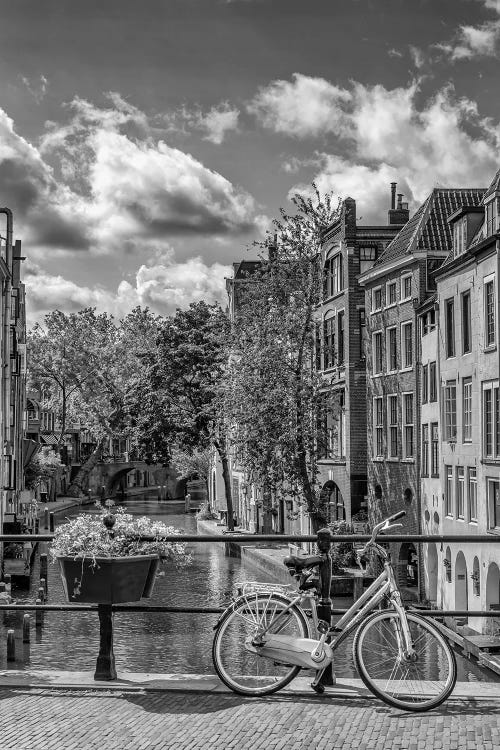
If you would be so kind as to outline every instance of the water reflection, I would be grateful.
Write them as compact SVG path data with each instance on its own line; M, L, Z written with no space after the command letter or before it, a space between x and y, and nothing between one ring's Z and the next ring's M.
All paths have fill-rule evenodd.
M211 654L213 628L217 615L145 613L117 613L114 617L114 646L117 669L137 672L182 673L186 672L213 673ZM32 618L32 640L29 649L22 644L22 611L0 614L0 640L5 644L7 628L15 629L17 662L6 664L5 646L0 651L0 668L19 668L93 671L98 650L98 619L96 613L46 613L43 629L35 631L33 613ZM169 565L164 576L158 577L150 603L177 606L223 606L228 602L231 594L240 583L256 577L255 573L245 568L240 559L224 557L223 544L191 544L193 564L180 571ZM184 514L181 504L159 503L155 495L128 499L124 504L128 512L160 519L189 533L197 532L194 516ZM356 676L351 654L351 638L336 653L335 670L339 676ZM500 681L495 675L459 657L459 679ZM49 564L48 580L49 590L49 603L65 603L65 598L57 566ZM39 584L39 565L37 560L33 573L31 592L13 591L16 600L34 602ZM66 510L56 522L62 523L69 514ZM266 581L266 575L258 573L259 580ZM84 512L95 512L91 506Z

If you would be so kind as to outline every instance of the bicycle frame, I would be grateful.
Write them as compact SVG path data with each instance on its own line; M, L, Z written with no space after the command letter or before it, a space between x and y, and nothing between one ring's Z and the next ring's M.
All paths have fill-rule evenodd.
M396 632L399 651L402 658L411 659L414 653L413 646L405 611L390 560L384 560L384 569L378 577L354 603L335 625L329 627L327 631L322 634L312 654L315 658L320 658L326 641L333 652L349 635L371 611L375 609L387 594L398 615L401 630ZM318 625L316 605L316 597L300 590L298 595L292 599L279 615L266 626L258 628L255 639L262 642L262 638L272 627L274 633L279 632L280 621L286 622L286 614L294 605L303 608L302 603L307 599L311 599L313 620L316 629ZM288 598L283 593L283 599Z

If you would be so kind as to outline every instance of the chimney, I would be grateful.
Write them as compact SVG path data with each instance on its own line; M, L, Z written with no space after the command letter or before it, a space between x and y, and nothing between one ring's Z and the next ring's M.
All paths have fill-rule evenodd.
M397 207L396 204L396 191L397 183L393 182L391 185L391 208L388 212L388 221L389 225L404 225L409 219L408 203L402 201L403 197L402 193L397 193Z

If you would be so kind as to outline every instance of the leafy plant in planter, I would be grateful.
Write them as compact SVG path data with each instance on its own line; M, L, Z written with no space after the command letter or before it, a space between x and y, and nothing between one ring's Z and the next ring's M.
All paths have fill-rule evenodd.
M109 511L114 502L106 501L107 508L100 506L101 512L97 514L82 514L56 528L50 548L51 560L59 562L67 599L71 602L115 603L138 600L151 594L159 563L169 561L179 567L188 564L191 558L184 543L167 541L164 537L180 534L179 530L146 516L134 517L119 506L112 515ZM153 537L152 541L139 541L144 536Z

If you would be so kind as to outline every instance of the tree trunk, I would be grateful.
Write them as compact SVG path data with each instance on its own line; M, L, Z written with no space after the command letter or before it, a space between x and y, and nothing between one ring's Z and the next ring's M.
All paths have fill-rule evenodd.
M102 458L105 438L102 438L98 443L94 451L80 468L70 485L67 492L68 496L73 497L81 497L85 494L85 490L88 485L89 476L92 470Z
M224 484L227 509L227 525L229 531L234 531L234 516L232 496L231 479L229 469L229 463L225 445L225 441L219 440L215 442L215 446L218 452L222 465L222 471Z

